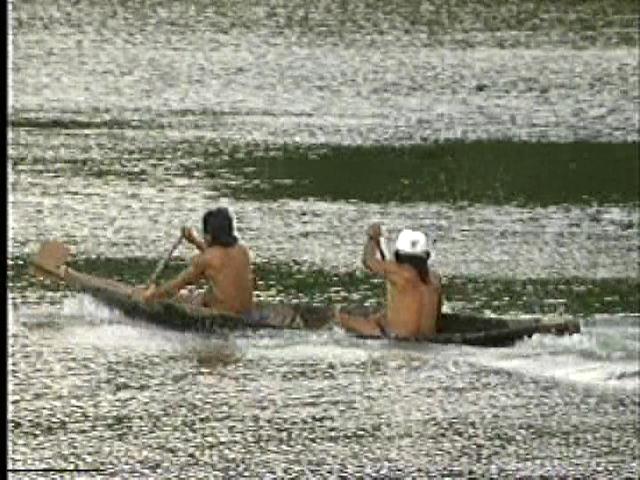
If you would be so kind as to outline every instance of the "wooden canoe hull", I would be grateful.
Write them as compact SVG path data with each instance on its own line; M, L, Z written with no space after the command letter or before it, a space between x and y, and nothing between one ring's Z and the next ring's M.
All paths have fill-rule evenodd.
M79 272L64 265L71 250L61 242L50 241L44 243L31 262L34 274L59 280L80 291L85 292L132 317L143 318L161 326L184 331L218 333L231 330L265 328L296 329L317 329L334 325L334 310L331 306L267 304L258 304L255 311L246 316L217 312L210 309L175 300L145 303L136 295L140 289L124 283ZM436 343L451 343L490 346L505 346L536 333L566 334L580 332L580 323L574 320L551 321L539 318L513 319L454 313L444 313L438 325L438 334L429 338L417 339ZM355 307L344 309L356 314L368 314L366 307Z
M272 328L287 329L317 329L335 325L333 308L329 306L303 305L259 304L257 310L263 318L247 318L175 301L164 301L147 304L135 297L136 288L121 282L85 274L68 268L62 279L69 285L80 291L85 292L131 317L142 318L160 326L177 330L210 333L220 333L231 330ZM566 334L579 333L581 324L576 320L549 320L536 317L523 319L496 317L486 317L470 314L444 313L436 336L419 340L447 344L461 344L496 347L511 345L519 340L537 333ZM355 307L350 310L361 310L364 314L366 309Z

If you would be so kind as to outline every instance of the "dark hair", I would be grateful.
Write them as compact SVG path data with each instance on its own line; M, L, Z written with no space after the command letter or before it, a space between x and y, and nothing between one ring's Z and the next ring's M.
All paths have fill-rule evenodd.
M426 284L429 280L429 275L428 260L430 256L430 252L427 251L426 256L406 254L401 253L396 251L394 255L397 263L402 264L406 264L414 268L417 272L422 282Z
M219 207L215 209L207 211L203 217L203 232L209 236L209 244L225 247L230 247L235 245L238 241L237 237L233 234L234 229L233 220L228 209L223 207Z

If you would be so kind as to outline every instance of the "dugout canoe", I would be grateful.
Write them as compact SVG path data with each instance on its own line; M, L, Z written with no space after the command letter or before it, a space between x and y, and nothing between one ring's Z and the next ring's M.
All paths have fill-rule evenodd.
M274 328L283 329L304 329L311 330L331 327L335 322L334 308L327 305L311 305L257 304L257 314L246 317L215 311L211 309L171 300L149 303L142 302L134 295L139 288L114 280L79 272L65 264L69 254L69 248L59 242L46 242L31 262L33 272L36 276L56 279L77 290L88 294L109 306L118 309L129 317L140 318L158 325L176 330L209 333L221 333L229 330ZM521 339L540 333L562 335L580 332L580 322L572 319L550 319L538 317L510 318L460 313L444 313L438 327L438 334L429 338L417 339L432 342L496 347L511 345ZM367 313L365 307L353 307L346 309L351 313Z

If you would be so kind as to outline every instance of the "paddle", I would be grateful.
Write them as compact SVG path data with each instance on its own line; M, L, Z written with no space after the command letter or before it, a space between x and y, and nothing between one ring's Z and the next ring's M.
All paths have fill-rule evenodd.
M147 284L149 288L155 281L157 277L165 267L175 251L183 240L183 235L181 230L179 238L175 241L170 250L167 256L159 262L155 270L149 279Z
M64 281L65 276L60 267L64 265L70 255L70 248L58 241L45 241L42 245L35 257L31 259L32 273L37 274L45 274Z
M382 246L383 236L382 230L380 226L380 236L376 239L375 244L379 253L380 257L381 260L385 262L386 258L385 252Z
M386 260L386 256L382 247L381 242L381 240L380 237L376 243L376 245L382 261L384 261Z

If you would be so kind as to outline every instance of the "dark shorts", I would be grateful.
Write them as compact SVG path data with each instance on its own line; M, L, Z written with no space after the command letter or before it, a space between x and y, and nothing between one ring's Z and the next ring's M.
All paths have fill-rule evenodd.
M398 335L391 331L386 330L384 326L380 323L377 323L379 327L381 334L383 338L392 340L395 339L400 339L403 338L398 336Z
M380 330L382 337L389 339L391 339L393 338L393 334L392 332L388 332L385 328L381 323L376 322Z
M256 325L265 325L269 324L270 315L269 312L262 311L258 310L251 310L251 311L243 313L242 316L248 323Z

